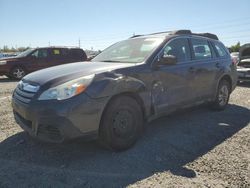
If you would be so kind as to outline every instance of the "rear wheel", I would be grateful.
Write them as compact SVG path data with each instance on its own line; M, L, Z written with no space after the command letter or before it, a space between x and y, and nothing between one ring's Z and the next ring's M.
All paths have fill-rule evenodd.
M213 102L212 107L215 110L224 110L228 103L230 95L230 83L226 80L221 80L218 87L215 101Z
M16 67L12 69L10 73L10 76L11 78L19 80L23 78L26 74L25 70L21 67Z
M100 127L99 134L99 140L101 144L109 148L113 149L117 151L126 149L132 146L136 141L140 134L142 130L143 122L143 116L142 111L136 100L130 97L126 96L120 96L112 100L108 105L103 115L102 120Z

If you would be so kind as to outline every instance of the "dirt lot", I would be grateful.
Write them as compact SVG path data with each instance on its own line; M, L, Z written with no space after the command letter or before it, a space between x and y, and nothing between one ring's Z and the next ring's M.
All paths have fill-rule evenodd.
M26 135L14 122L10 104L10 95L17 82L11 82L4 78L0 78L0 187L99 187L122 187L126 186L135 187L250 187L250 89L250 85L245 84L240 86L233 92L228 108L222 112L213 112L205 107L199 107L153 121L147 127L143 136L132 149L119 153L114 153L101 148L94 142L85 142L79 141L62 145L44 144L36 142Z

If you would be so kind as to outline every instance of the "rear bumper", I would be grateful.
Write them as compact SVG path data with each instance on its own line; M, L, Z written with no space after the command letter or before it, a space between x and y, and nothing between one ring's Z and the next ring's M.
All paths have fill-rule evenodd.
M25 104L14 97L13 96L12 103L13 111L16 122L20 125L20 127L30 134L31 136L43 141L48 142L60 143L69 140L80 137L84 137L92 139L97 138L98 134L99 126L102 113L107 100L106 98L100 99L92 99L84 94L80 95L64 101L36 101Z

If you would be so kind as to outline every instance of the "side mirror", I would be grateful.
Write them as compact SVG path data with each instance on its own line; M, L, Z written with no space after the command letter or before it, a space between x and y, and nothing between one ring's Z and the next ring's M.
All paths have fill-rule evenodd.
M173 65L177 63L177 58L175 56L171 55L166 55L162 57L161 57L156 64L159 65Z

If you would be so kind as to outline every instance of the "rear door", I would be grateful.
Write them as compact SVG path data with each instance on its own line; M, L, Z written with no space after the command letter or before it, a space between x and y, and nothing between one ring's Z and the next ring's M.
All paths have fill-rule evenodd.
M186 38L176 38L167 43L163 49L160 56L164 56L171 55L175 56L177 59L177 64L171 65L158 65L156 69L153 72L152 95L152 100L156 110L158 114L164 113L173 110L189 103L193 99L192 94L192 90L191 86L192 80L192 76L189 71L191 56L188 41Z
M214 51L208 40L200 38L191 38L190 41L193 62L191 67L190 68L190 73L191 73L193 77L192 86L192 90L194 98L195 101L204 100L205 100L213 95L215 91L214 90L214 85L218 69L217 59Z
M30 71L34 71L42 69L49 67L51 59L51 57L50 53L48 49L44 48L45 49L38 49L33 52L29 57L30 58L29 69Z
M51 48L51 52L52 62L50 65L51 66L55 66L64 64L69 62L70 61L69 58L68 53L69 55L69 49L65 48Z
M216 78L215 78L217 82L220 77L221 77L225 70L230 71L231 73L232 78L235 80L237 79L237 73L236 66L233 62L232 64L232 60L228 50L227 49L221 42L217 41L212 41L211 43L216 54L217 58L216 64L215 64L217 71ZM218 85L214 86L217 87L217 86ZM215 83L217 83L216 81Z

